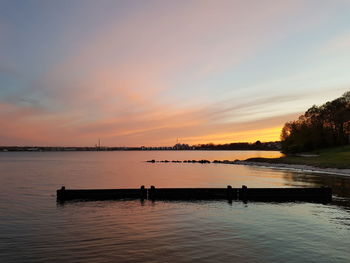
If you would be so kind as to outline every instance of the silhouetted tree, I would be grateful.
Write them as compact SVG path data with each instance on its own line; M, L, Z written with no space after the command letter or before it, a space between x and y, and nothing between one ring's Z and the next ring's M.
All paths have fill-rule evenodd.
M350 129L350 92L346 92L343 96L320 106L319 107L315 105L310 108L295 121L287 122L284 126L281 133L281 143L282 151L289 153L307 151L322 148L347 144L349 143Z

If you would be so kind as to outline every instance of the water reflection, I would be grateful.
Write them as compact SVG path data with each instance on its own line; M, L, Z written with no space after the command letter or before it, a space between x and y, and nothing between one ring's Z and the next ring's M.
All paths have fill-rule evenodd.
M256 152L189 152L137 152L11 153L0 153L0 234L0 259L5 262L55 262L59 261L76 262L214 262L220 261L257 262L307 262L311 259L315 262L349 262L350 234L350 179L337 176L294 172L257 167L214 164L207 165L195 164L146 164L145 159L190 159L227 160L242 159L255 156ZM142 185L161 187L225 187L229 185L240 187L244 184L250 187L331 186L336 197L332 204L326 205L310 203L285 203L281 204L244 202L208 201L190 202L138 201L69 202L64 205L56 204L55 190L64 185L68 188L138 188Z
M79 232L74 224L68 227L58 239L68 238L64 235L74 235L70 245L76 247L87 246L96 253L105 253L106 259L130 262L151 262L158 261L181 262L192 262L196 259L201 262L212 262L217 260L230 261L234 258L243 262L277 262L281 261L296 262L303 262L309 260L311 255L317 262L330 262L335 256L338 262L347 262L347 252L345 246L349 245L350 241L346 236L350 229L346 223L346 218L342 212L334 216L334 210L331 206L305 203L294 203L278 204L249 202L245 204L241 202L233 202L232 206L224 202L209 202L205 201L185 202L145 201L143 206L137 201L108 201L102 202L71 203L64 207L62 222L79 222ZM78 251L72 251L72 256L77 257L81 256ZM102 258L92 257L98 263Z
M346 210L350 212L350 179L349 177L334 175L325 174L307 173L301 173L285 172L284 177L286 181L286 185L291 186L303 186L308 185L314 187L318 187L327 186L332 187L333 199L331 204L337 206Z
M284 177L287 182L292 182L292 185L308 184L316 187L327 186L331 187L334 195L338 197L350 198L350 178L342 176L325 174L307 173L299 173L285 172Z

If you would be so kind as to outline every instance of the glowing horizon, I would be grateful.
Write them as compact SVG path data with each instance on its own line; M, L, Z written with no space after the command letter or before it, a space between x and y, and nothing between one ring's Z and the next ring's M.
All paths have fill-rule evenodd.
M287 122L294 119L314 104L319 105L338 97L349 90L350 78L348 71L350 67L350 2L341 0L333 1L248 1L97 1L14 1L0 2L0 145L73 146L93 146L100 137L105 146L172 146L179 137L181 142L190 144L271 141L279 140L281 127Z

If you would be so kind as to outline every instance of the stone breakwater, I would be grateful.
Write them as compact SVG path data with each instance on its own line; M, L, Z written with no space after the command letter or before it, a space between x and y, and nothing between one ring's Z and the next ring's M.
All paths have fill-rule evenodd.
M184 161L176 160L162 160L158 161L153 159L154 160L149 160L146 162L153 163L199 163L203 164L218 163L229 163L233 164L235 162L239 160L234 161L224 160L225 161L216 160L212 161L212 162L208 160L182 160Z

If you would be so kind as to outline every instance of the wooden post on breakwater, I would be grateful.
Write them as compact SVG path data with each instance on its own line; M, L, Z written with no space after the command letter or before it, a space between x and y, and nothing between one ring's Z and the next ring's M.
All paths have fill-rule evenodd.
M64 201L77 199L84 200L97 200L120 199L163 200L228 200L230 203L232 200L253 201L275 202L302 201L306 201L326 203L332 201L332 191L330 187L312 188L249 188L244 185L240 188L233 188L229 185L225 188L157 188L153 185L147 190L144 185L137 189L77 189L69 190L62 186L62 188L57 190L57 201Z
M65 186L62 186L61 189L57 190L57 200L66 200L65 191Z
M148 193L148 199L154 201L156 196L156 191L155 186L152 185L149 190Z
M147 199L147 188L146 190L144 185L143 184L140 188L140 198L143 202L144 199Z
M233 190L231 185L228 185L227 188L227 198L229 202L232 202L233 198Z
M240 200L247 201L248 194L247 191L247 186L243 185L242 186L241 190L239 194Z

